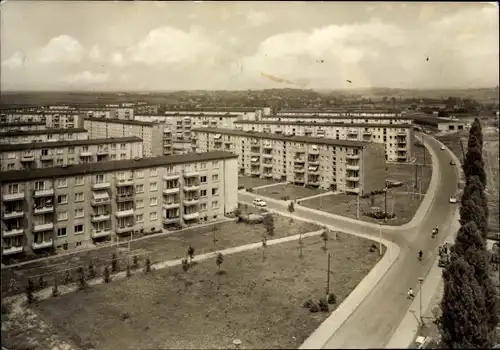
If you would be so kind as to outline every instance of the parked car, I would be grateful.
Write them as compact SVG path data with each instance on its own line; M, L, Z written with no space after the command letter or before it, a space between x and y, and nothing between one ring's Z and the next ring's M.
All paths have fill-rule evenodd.
M449 203L457 203L457 198L453 196L454 197L450 197L449 199Z
M445 146L443 144L440 149L443 150L445 150Z
M454 166L456 164L453 159L450 161L450 165Z
M260 199L254 199L253 201L253 205L260 207L264 207L268 205L267 204L264 200Z

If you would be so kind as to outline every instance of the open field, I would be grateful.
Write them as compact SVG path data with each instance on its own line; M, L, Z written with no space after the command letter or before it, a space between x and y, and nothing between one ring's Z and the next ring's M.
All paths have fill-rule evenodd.
M238 186L244 186L245 189L257 187L271 184L276 183L278 183L278 181L271 179L254 177L244 176L239 176L238 179Z
M387 220L387 225L401 225L411 221L417 210L428 188L432 174L432 164L430 155L426 149L417 146L415 152L418 166L414 164L397 164L393 163L387 164L387 180L398 181L402 182L403 186L388 189L387 194L387 212L396 214L396 218ZM344 194L334 194L308 200L300 201L301 205L311 208L356 219L357 217L357 196ZM376 223L382 223L383 220L376 219L363 215L364 212L368 212L376 208L385 211L385 194L379 194L368 198L359 198L359 219L364 221ZM417 171L417 176L418 192L415 191L415 174ZM423 167L424 149L426 153L426 168Z
M2 292L8 292L10 278L15 278L17 287L23 289L27 284L27 279L30 277L38 279L39 274L45 274L44 278L47 283L52 284L55 273L59 271L60 279L67 269L71 269L71 274L75 273L77 268L81 266L87 271L90 261L97 270L102 270L103 266L109 266L113 252L117 254L119 266L124 269L128 260L132 265L132 256L137 254L139 263L142 267L147 256L153 263L168 260L178 259L184 257L190 244L194 249L196 254L202 254L226 248L238 246L250 243L260 242L265 231L263 224L251 225L232 221L207 226L161 236L148 238L131 242L130 247L132 251L128 252L128 243L124 243L121 247L113 246L100 249L76 253L70 256L55 257L47 260L32 263L15 268L8 269L2 269ZM289 218L273 214L275 225L275 233L273 238L279 238L319 230L320 226L295 220L291 222ZM216 240L214 244L214 235Z
M138 348L233 348L232 342L236 337L242 340L242 348L297 348L319 325L329 313L312 313L301 306L306 299L317 300L325 294L327 256L322 249L324 242L318 237L304 239L304 259L299 258L298 241L266 247L264 261L261 249L225 256L221 269L226 273L216 276L217 267L213 259L198 263L186 273L179 267L156 271L147 275L138 271L129 279L96 286L85 292L72 293L40 302L35 309L56 327L61 335L77 345L108 350ZM377 251L369 252L372 242L353 236L339 233L337 240L329 239L327 246L332 258L330 288L337 296L337 302L331 310L343 301L380 258ZM4 334L5 346L9 347L11 338Z
M288 197L288 200L294 200L306 197L308 197L328 192L326 190L318 189L308 188L291 184L284 185L280 185L259 189L254 190L254 193L258 194L259 196L268 197L276 199L283 199L284 197Z

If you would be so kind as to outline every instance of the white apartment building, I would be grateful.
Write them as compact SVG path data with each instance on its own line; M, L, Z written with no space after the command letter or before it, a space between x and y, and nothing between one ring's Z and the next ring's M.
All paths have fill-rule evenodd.
M271 107L222 107L213 107L191 108L188 110L178 109L165 112L165 115L185 115L189 116L205 114L219 115L234 114L238 115L244 119L251 119L249 120L259 119L264 116L271 114Z
M218 150L232 152L238 155L239 174L271 178L296 184L349 193L362 194L385 188L386 170L384 145L379 143L296 136L287 136L269 133L247 132L229 129L215 129L201 128L193 131L197 137L193 141L193 147L198 151L204 152Z
M49 128L59 129L64 128L70 129L75 128L82 127L82 117L80 113L69 110L53 110L43 109L45 110L40 110L28 112L22 111L1 113L0 118L0 123L14 123L37 122L41 122L45 123L46 127Z
M284 114L282 115L274 115L262 118L263 121L299 122L320 123L344 123L348 124L352 123L387 124L413 124L413 120L406 117L388 116L370 115L372 114L360 115L332 115L328 116L310 115L296 115Z
M245 131L252 131L285 135L328 138L329 139L361 141L380 143L385 145L386 160L393 162L411 162L414 157L413 152L413 141L414 132L412 124L350 123L306 122L270 121L235 121L235 129Z
M292 109L282 109L276 112L277 116L333 116L346 116L361 117L365 116L382 117L391 117L396 118L401 116L401 112L392 111L387 109L358 109L354 108L350 109L346 108L313 109L312 108L300 109Z
M33 121L29 122L17 122L19 123L11 122L0 122L0 132L26 131L41 130L45 130L46 126L45 122L41 121L37 122L38 121Z
M134 136L129 137L79 140L29 143L11 144L0 144L0 171L42 168L57 166L67 166L85 163L130 159L142 157L143 151L143 146L142 139Z
M129 136L135 136L141 138L143 141L143 156L148 157L159 156L163 155L163 125L158 123L145 122L134 120L113 119L99 118L84 118L84 128L88 130L90 139L94 138L98 139L103 138L111 138Z
M0 172L0 179L2 258L18 256L23 253L30 254L57 249L72 249L85 244L114 240L118 237L144 234L216 220L234 211L238 206L237 189L237 156L227 152L207 152L209 153L172 156L80 164L69 167Z
M12 131L0 133L0 144L26 143L45 142L80 140L85 140L89 138L87 130L80 128L71 128L66 129L48 129L44 130L22 131Z

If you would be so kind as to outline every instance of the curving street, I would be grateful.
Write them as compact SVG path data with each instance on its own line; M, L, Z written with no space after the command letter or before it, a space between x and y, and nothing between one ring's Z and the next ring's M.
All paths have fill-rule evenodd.
M456 167L450 165L451 155L446 151L440 150L441 144L433 138L426 136L426 144L433 149L438 158L432 161L437 162L439 174L439 181L428 211L424 215L420 224L413 229L410 225L398 227L382 227L382 234L384 238L397 244L401 250L397 259L380 281L352 314L335 332L323 347L328 349L333 348L382 348L386 346L410 307L411 301L407 299L407 292L410 287L417 293L418 289L418 278L426 276L434 263L437 253L437 248L444 240L450 227L457 204L449 204L449 197L455 195L457 191L458 175ZM374 236L379 238L379 229L375 226L352 220L344 220L334 216L306 209L297 205L293 214L326 225L335 227L339 230L350 230ZM287 214L287 202L268 201L268 208ZM240 192L239 201L247 203L251 203L255 195ZM431 231L437 224L440 229L439 237L431 239ZM417 258L418 250L424 250L424 259L421 263Z

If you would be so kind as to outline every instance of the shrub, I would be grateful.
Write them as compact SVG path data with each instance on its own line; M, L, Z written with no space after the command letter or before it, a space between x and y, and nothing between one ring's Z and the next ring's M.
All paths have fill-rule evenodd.
M85 289L87 285L85 277L85 275L83 267L79 267L77 271L78 275L78 285L80 290L81 290Z
M26 290L26 295L28 304L30 304L34 302L35 300L34 294L33 293L35 289L35 286L32 280L30 279L29 278L28 283Z
M269 214L265 216L264 215L263 224L266 230L267 235L272 237L273 236L274 236L275 231L274 233L275 228L274 219L272 215Z
M138 256L136 255L134 255L133 258L133 266L135 269L139 268Z
M145 272L147 273L151 272L151 262L149 257L148 257L145 262Z
M111 280L110 272L108 267L107 265L104 269L103 274L104 278L104 282L107 283L109 283Z
M309 308L309 311L313 313L315 313L319 312L319 308L317 304L313 302Z
M113 253L112 258L111 264L112 272L117 272L118 270L118 262L117 257L115 253Z
M234 211L234 213L235 217L239 218L241 214L241 211L239 207L237 207Z
M254 189L253 188L249 188L245 190L248 192L251 193L255 192L254 191Z
M96 272L94 267L91 262L88 268L89 276L90 279L92 279L96 277Z
M126 277L131 277L132 273L131 275L131 270L130 265L131 264L127 263L126 270Z
M53 297L57 297L59 294L58 287L58 283L57 279L58 278L54 279L54 285L52 291L52 295Z
M8 306L5 302L5 298L3 296L1 299L1 314L4 315L9 313L10 309L9 304Z
M319 300L319 308L321 312L328 312L329 310L327 299L324 297Z
M187 272L189 269L190 268L187 258L183 258L181 261L182 264L182 268L184 272Z
M63 284L67 284L72 283L73 279L69 270L66 270L65 274L63 278Z
M45 288L47 284L43 277L43 275L39 277L38 283L38 287L40 290Z
M309 299L305 301L302 306L305 308L310 309L313 304L314 304L313 300Z
M377 211L372 211L363 213L363 215L376 219L383 219L387 218L388 219L392 219L396 217L397 216L393 213L385 213L384 211L380 210L375 210Z
M333 292L328 294L328 301L327 299L328 304L336 304L337 300L336 296Z

